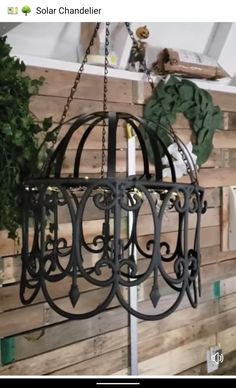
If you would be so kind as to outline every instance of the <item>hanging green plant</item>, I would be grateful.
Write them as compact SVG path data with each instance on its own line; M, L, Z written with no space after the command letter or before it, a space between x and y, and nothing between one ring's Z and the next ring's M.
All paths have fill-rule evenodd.
M10 55L11 48L6 42L6 37L0 37L0 141L0 199L1 203L0 210L0 229L8 229L10 238L15 238L17 229L21 222L21 207L22 209L21 183L27 176L31 176L38 173L47 154L46 151L50 142L54 140L54 132L49 132L52 122L51 118L45 118L42 124L37 123L29 108L30 97L38 93L39 87L43 84L43 79L32 79L24 73L25 69L25 65L16 58Z
M189 120L190 127L193 132L192 140L193 146L193 152L197 157L197 163L199 167L208 160L213 148L213 137L216 129L223 129L223 116L219 107L213 104L212 97L207 91L200 88L194 83L186 79L182 79L171 76L167 82L161 80L153 91L153 93L144 106L144 117L152 128L157 132L167 147L173 142L165 129L170 127L175 121L178 113L183 113L185 117Z

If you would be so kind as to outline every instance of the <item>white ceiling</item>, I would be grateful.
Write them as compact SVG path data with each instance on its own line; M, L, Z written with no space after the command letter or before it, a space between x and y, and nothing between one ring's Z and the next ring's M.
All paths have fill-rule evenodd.
M152 62L156 56L157 49L166 47L187 49L197 52L209 54L214 57L233 79L233 83L236 84L236 23L166 23L162 22L154 23L143 22L131 24L134 32L138 26L146 24L150 31L150 36L148 40L149 49L148 52L148 61ZM80 32L80 23L21 23L8 32L8 41L13 47L13 54L29 55L55 59L73 62L79 61L80 46L79 42ZM111 23L112 30L116 27L115 23Z

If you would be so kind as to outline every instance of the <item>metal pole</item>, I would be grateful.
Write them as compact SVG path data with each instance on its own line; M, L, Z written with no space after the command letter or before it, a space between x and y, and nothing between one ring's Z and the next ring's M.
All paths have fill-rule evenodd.
M137 318L130 314L129 318L130 344L130 375L138 375L138 335ZM128 150L128 175L135 175L136 171L136 167L135 150L136 152L135 143L135 137L132 132L132 128L128 125L127 126ZM131 307L136 310L137 308L137 286L129 287L129 302ZM128 212L128 227L129 235L131 234L133 222L133 212ZM137 253L135 248L133 253L135 261L137 261ZM130 248L130 254L132 253Z

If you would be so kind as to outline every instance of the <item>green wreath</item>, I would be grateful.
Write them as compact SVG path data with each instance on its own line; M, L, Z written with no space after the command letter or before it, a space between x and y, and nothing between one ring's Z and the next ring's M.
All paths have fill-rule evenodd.
M171 76L167 82L161 80L154 89L153 93L144 106L144 117L154 131L156 131L167 147L173 142L165 129L170 127L176 120L177 113L183 113L185 117L189 120L190 126L193 132L191 140L193 144L193 152L197 157L197 163L200 167L209 157L213 148L213 137L216 129L223 129L223 115L219 107L213 105L212 97L207 91L200 88L190 81L186 79L181 79Z

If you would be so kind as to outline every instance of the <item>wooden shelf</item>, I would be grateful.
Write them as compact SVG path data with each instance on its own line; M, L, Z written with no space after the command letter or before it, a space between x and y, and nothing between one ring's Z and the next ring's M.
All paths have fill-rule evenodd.
M34 56L30 56L13 53L20 59L28 66L45 67L45 68L54 69L73 72L77 72L81 63L70 62L47 58ZM232 86L227 84L230 80L228 79L213 81L194 79L190 79L198 86L204 89L223 92L232 93L236 93L236 86ZM109 72L108 76L114 78L126 79L136 81L140 81L147 82L147 78L144 73L132 72L130 71L112 68L109 68ZM92 65L85 65L84 73L89 74L102 76L104 71L103 67ZM153 76L154 82L158 82L162 77L158 76Z

